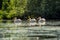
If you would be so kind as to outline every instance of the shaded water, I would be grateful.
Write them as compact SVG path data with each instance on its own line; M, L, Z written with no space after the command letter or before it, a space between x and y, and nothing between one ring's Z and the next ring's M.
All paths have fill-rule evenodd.
M45 24L48 24L44 26L33 26L31 27L27 26L29 27L24 27L16 26L12 23L0 23L0 40L60 40L60 36L59 38L60 32L60 25L59 27L60 21L49 21ZM52 34L58 36L56 37L37 37L39 36L33 37L34 36L30 37L32 36L28 37L28 35L32 34L30 35L38 34L36 35L41 34L39 33L43 34L47 33L48 34ZM10 24L10 25L9 26L9 24ZM45 31L45 32L44 33L44 31ZM41 33L41 32L42 32L43 33Z

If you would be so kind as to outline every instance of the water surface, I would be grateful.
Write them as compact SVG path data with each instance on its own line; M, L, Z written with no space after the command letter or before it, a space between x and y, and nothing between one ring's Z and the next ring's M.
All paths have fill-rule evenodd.
M31 26L30 28L28 25L27 27L20 27L20 26L15 26L15 24L14 23L0 23L0 40L60 40L59 35L60 35L60 26L59 25L60 24L60 21L48 21L46 22L47 25L44 26ZM53 38L52 37L50 38L49 37L28 37L29 34L36 34L36 32L38 32L37 35L39 32L42 32L42 31L44 32L45 31L48 33L48 32L52 32L49 34L53 33L57 35L57 37ZM25 22L24 22L25 23ZM30 32L30 33L29 32ZM33 33L34 32L34 33Z

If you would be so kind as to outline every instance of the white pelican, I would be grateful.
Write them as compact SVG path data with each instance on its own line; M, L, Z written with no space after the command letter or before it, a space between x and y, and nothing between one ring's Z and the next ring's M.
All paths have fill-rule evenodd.
M30 17L29 21L29 25L32 26L36 25L36 19L33 18L32 20Z
M15 18L14 22L16 26L21 25L22 20L21 19L17 19Z
M38 21L38 25L45 25L46 24L45 20L46 21L44 18L40 18Z

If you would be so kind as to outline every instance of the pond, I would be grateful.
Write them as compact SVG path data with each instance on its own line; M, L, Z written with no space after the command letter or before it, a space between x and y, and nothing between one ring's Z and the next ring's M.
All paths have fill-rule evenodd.
M46 24L48 25L36 26L15 26L15 24L11 22L4 23L0 23L0 40L60 40L60 35L59 37L60 33L60 21L55 21L51 20L53 21L47 21ZM23 22L26 23L28 22ZM26 25L26 24L25 23L25 25Z

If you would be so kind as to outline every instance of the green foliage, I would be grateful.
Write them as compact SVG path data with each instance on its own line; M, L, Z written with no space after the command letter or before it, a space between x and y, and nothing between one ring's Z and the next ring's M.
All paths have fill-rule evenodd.
M7 14L7 12L5 11L0 10L0 19L6 18Z
M16 6L17 14L21 16L24 14L24 13L26 9L27 4L27 0L17 0L16 3L15 8Z
M3 11L0 10L0 19L4 18L3 17Z
M27 16L35 17L41 16L46 18L51 18L55 17L56 18L60 17L59 15L60 11L60 6L59 8L60 4L60 0L5 0L1 1L2 3L1 2L2 6L0 8L1 9L0 12L0 19L2 19L6 18L10 19L16 16L17 17L22 17L26 16L29 17ZM32 15L33 15L34 16L32 16ZM51 16L52 17L50 17L50 16Z
M0 19L4 17L3 14L6 15L6 18L10 18L9 19L16 16L22 16L24 13L26 9L27 4L27 0L9 0L11 1L7 0L3 0L2 5L2 11L0 13ZM6 11L5 12L5 13L2 12ZM9 2L8 3L8 1L9 1Z
M16 10L12 10L8 13L7 18L11 18L17 16Z

